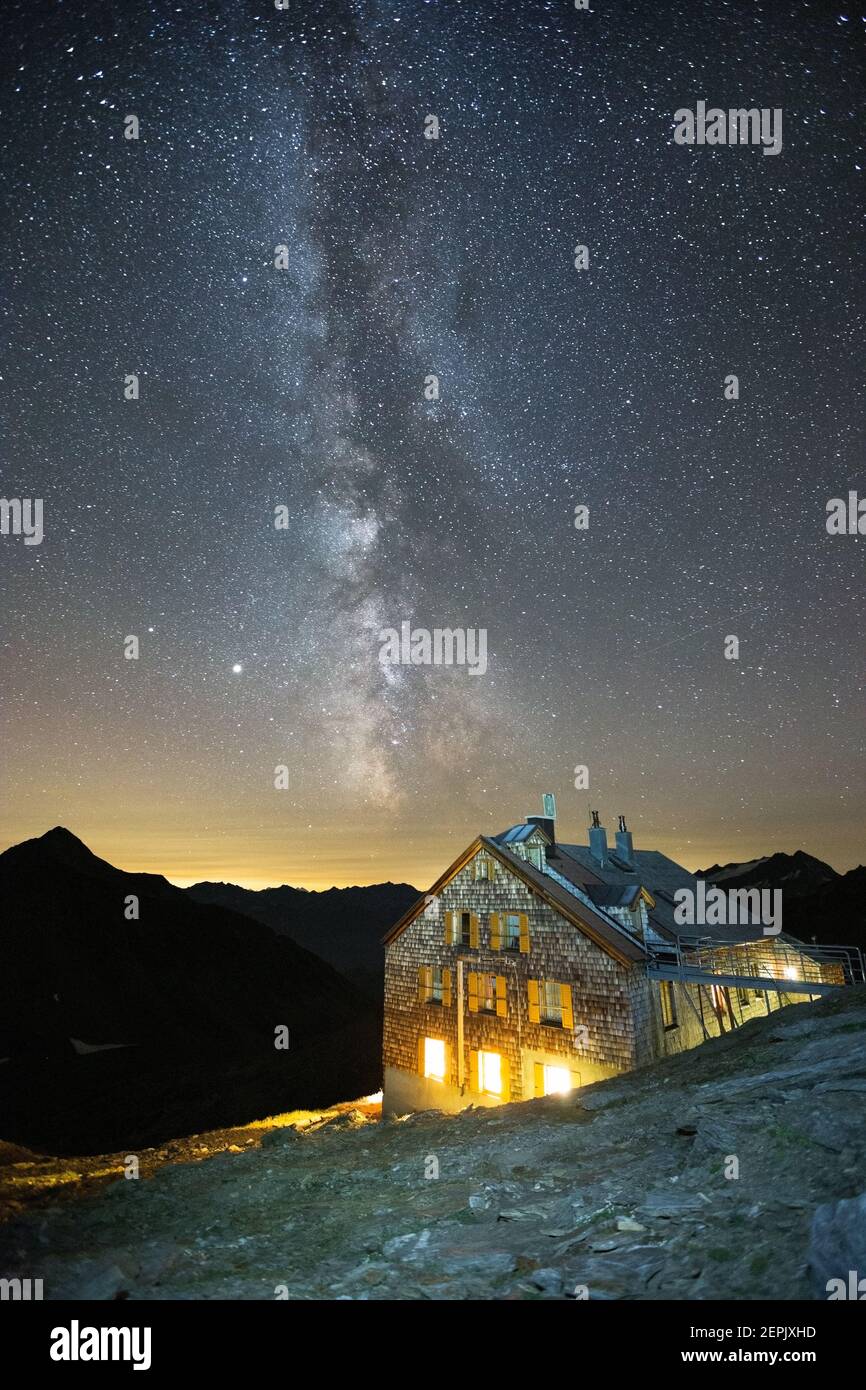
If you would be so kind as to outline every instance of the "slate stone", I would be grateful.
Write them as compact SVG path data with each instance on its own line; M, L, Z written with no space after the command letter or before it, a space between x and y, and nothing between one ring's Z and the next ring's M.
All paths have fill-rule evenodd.
M856 1197L818 1206L813 1217L808 1254L808 1262L813 1290L816 1298L828 1299L827 1285L830 1280L842 1280L847 1288L850 1284L852 1272L858 1279L866 1279L866 1191ZM866 1296L866 1285L862 1292Z

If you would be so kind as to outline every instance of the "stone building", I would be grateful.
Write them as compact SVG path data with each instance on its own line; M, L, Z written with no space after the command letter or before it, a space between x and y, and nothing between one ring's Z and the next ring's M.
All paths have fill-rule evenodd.
M532 816L496 836L478 836L386 936L385 1003L383 1049L385 1114L433 1108L449 1111L568 1091L692 1047L755 1016L846 983L850 972L841 948L808 948L784 934L768 935L760 924L709 929L677 925L677 891L699 887L696 877L658 851L636 849L623 817L612 848L595 813L587 845L558 843L553 816Z

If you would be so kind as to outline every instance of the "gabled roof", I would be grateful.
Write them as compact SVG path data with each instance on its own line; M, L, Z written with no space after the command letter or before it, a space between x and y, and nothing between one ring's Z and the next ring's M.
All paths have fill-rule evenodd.
M479 836L454 862L424 896L420 898L383 938L383 944L389 945L424 911L430 896L436 896L482 848L488 852L604 951L622 964L631 964L645 959L647 952L641 943L618 923L593 905L583 894L579 897L576 892L514 853L496 839Z
M588 846L557 843L558 859L553 862L568 864L570 869L559 872L573 873L578 880L585 874L592 879L585 885L585 890L595 901L595 892L591 882L599 883L610 889L626 889L630 886L643 886L652 896L652 906L648 905L648 915L651 926L659 936L672 941L680 937L711 936L714 940L731 942L765 939L762 926L706 926L685 925L675 921L675 892L681 888L687 888L696 893L698 880L696 876L659 851L634 849L633 853L634 867L627 866L614 852L608 851L603 866Z

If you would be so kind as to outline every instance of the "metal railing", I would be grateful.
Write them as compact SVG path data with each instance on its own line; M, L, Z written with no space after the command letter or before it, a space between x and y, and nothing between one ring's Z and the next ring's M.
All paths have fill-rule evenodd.
M663 972L683 980L700 977L725 976L772 983L774 988L784 988L785 981L795 984L810 983L841 986L866 983L863 951L859 947L845 945L805 944L788 939L781 941L776 938L734 943L720 941L709 937L683 936L665 945L656 943L648 947L650 973Z

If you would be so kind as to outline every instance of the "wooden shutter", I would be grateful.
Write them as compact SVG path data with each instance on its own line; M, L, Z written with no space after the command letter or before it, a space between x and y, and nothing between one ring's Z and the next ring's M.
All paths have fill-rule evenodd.
M449 1043L446 1041L444 1044L444 1053L443 1068L444 1074L443 1081L445 1085L451 1085L451 1051Z
M527 984L528 992L528 1011L530 1023L540 1023L539 990L539 981L535 980L528 980Z
M432 996L432 967L426 966L420 966L418 969L418 1002L423 1004L429 1001Z
M419 1075L423 1077L425 1073L425 1040L423 1036L418 1037L418 1069Z
M479 1089L479 1073L478 1050L470 1050L469 1055L469 1090L477 1093Z
M442 973L442 1003L443 1007L450 1007L452 1001L451 986L451 970L447 968L443 968Z
M445 945L452 945L454 941L454 913L451 911L446 911L444 915L445 937Z
M537 1062L534 1065L534 1092L536 1097L540 1097L544 1096L544 1064Z
M530 948L528 915L524 913L519 913L520 943L520 952L525 954L529 952Z
M506 976L496 976L496 1014L500 1017L507 1017L507 991Z
M492 913L490 917L490 950L499 950L501 942L500 923L500 913Z
M470 915L470 948L474 949L478 949L479 943L479 922L478 915L473 912Z
M560 995L562 1014L562 1025L563 1029L572 1030L574 1026L573 1010L572 1003L572 991L569 985L562 984L560 987Z
M510 1101L511 1095L510 1072L510 1061L503 1053L500 1057L500 1073L502 1086L501 1097L503 1103Z
M470 1012L478 1012L478 981L476 972L468 972L468 1008Z

